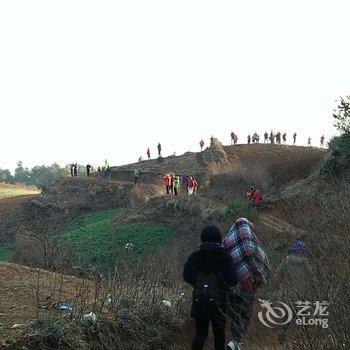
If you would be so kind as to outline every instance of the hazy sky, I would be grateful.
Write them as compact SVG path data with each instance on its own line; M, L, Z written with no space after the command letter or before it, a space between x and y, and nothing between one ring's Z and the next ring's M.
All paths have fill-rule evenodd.
M305 145L309 134L317 145L323 132L328 137L335 133L331 116L337 97L348 94L350 81L349 20L350 2L333 0L200 1L134 0L114 1L42 1L0 1L0 167L14 168L16 161L21 160L28 166L58 161L61 165L73 161L99 163L106 157L111 165L136 161L150 145L155 156L157 142L162 142L164 154L198 150L198 143L203 136L207 145L212 134L228 144L231 130L236 131L244 143L249 132L269 130L298 131L298 142Z

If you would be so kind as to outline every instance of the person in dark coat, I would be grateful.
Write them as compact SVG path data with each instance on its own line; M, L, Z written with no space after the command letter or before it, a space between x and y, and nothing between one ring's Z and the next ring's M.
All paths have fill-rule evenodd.
M202 243L197 251L190 255L184 267L183 276L186 282L193 286L193 297L191 315L195 322L196 328L196 334L192 344L192 350L202 350L208 334L209 324L212 323L214 338L215 350L225 350L225 329L228 307L227 287L236 285L238 282L238 276L233 267L230 256L223 247L220 229L213 225L204 228L201 235L201 239ZM206 282L202 285L206 291L211 291L215 290L220 292L210 294L218 297L207 298L201 294L197 293L199 281L204 281L206 277L202 277L206 275L208 279L212 278L212 284Z

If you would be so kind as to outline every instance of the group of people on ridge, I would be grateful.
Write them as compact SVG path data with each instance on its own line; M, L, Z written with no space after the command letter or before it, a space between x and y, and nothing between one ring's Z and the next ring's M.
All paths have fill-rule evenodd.
M241 350L243 338L251 322L253 311L253 305L256 299L258 289L276 301L285 301L310 300L298 298L306 298L307 284L309 279L308 261L306 257L308 250L306 246L300 239L296 239L285 258L277 269L277 273L271 282L270 266L267 255L253 229L254 225L245 218L239 218L233 225L226 236L222 238L220 229L213 225L204 227L201 234L201 243L198 250L191 254L184 266L183 279L193 287L191 315L195 322L196 333L192 343L192 350L202 350L209 332L209 325L211 324L214 337L214 350L222 350L226 349ZM284 345L286 338L286 333L292 322L291 320L278 331L278 341ZM231 320L231 329L232 339L226 344L225 337L225 329L227 320ZM294 307L293 311L294 319L297 312Z
M287 143L287 134L286 132L282 133L279 131L275 133L271 130L270 134L266 131L264 134L264 143L278 144L282 144L286 145ZM259 143L260 139L260 135L257 133L255 131L253 135L249 134L247 137L247 142L248 144L255 143ZM232 132L231 133L231 145L236 145L238 141L238 137L236 133ZM325 136L323 134L320 139L320 147L324 147L325 140ZM292 137L293 137L293 145L296 145L297 133L295 132ZM310 136L308 139L308 146L311 146L311 142L312 140Z
M166 194L170 194L170 193L176 196L179 194L179 190L181 185L181 179L183 184L183 185L187 190L187 194L190 196L197 193L198 189L198 182L191 176L184 176L176 175L168 173L163 176L163 182L165 186L166 192Z
M79 163L71 163L70 165L69 163L71 177L73 178L74 177L78 177L78 173L80 169L79 165L77 164Z

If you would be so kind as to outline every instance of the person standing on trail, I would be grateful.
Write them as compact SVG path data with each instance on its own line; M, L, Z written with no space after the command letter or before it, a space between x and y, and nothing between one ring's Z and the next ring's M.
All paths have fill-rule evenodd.
M180 185L180 177L176 175L175 174L173 181L173 191L175 196L179 195L178 194L178 192Z
M296 145L297 132L296 134L296 131L293 135L293 145Z
M88 163L86 166L86 174L88 178L90 175L91 169L91 165Z
M323 148L324 146L325 137L326 136L322 135L320 141L320 147Z
M281 144L281 132L277 132L276 137L276 142L277 144Z
M287 141L287 135L285 131L282 136L283 144L286 145Z
M238 282L238 276L232 265L230 257L222 245L222 239L220 230L216 226L212 225L204 227L201 236L201 244L198 250L191 254L184 267L183 274L184 280L193 287L193 296L191 312L191 317L195 320L196 333L192 343L191 350L202 350L208 335L210 322L211 323L214 336L214 344L215 350L225 350L225 335L226 317L228 306L227 301L228 297L228 287L235 286Z
M265 132L264 135L264 143L268 143L268 139L269 137L268 132Z
M111 180L111 168L109 166L108 164L105 170L105 179L107 180Z
M201 151L202 153L204 145L204 141L205 140L201 139L200 143L199 143Z
M186 189L187 189L187 186L188 176L186 176L182 175L181 178L182 183L181 186L182 187Z
M238 141L238 136L239 135L235 134L234 139L234 145L237 145Z
M231 145L235 144L234 143L235 137L236 136L234 132L232 130L231 135Z
M273 144L275 143L275 136L273 131L271 129L270 138L270 143Z
M249 134L247 138L247 143L250 144L251 142L251 135Z
M138 170L139 169L134 169L133 175L134 177L134 184L136 185L138 182L139 177L140 173Z
M162 148L160 143L159 142L157 146L158 152L158 156L161 157L161 152Z
M170 182L169 186L171 194L174 194L173 184L174 176L173 174L170 174Z
M147 157L149 161L151 158L150 149L148 146L147 153Z
M77 177L78 175L78 165L76 162L74 165L74 177Z
M166 174L163 179L164 179L164 183L166 190L166 194L169 194L170 192L170 185L171 181L170 174Z
M188 194L189 196L193 195L194 191L194 181L192 176L189 176L188 179L187 184L187 188Z
M74 176L74 165L75 167L74 163L72 163L68 166L70 166L70 172L72 179Z
M308 140L308 146L311 147L311 137L309 137Z
M269 264L267 256L261 245L259 240L252 229L253 224L249 222L246 218L241 218L236 221L223 241L223 244L230 256L234 271L238 273L238 283L237 288L231 289L229 297L230 302L229 313L231 320L231 330L233 339L227 345L227 349L240 350L243 337L251 321L253 306L255 299L255 294L258 288L268 281Z

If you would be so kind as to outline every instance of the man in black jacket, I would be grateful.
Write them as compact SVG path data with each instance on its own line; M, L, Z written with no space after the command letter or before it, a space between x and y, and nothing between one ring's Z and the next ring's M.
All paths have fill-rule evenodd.
M222 244L221 232L215 225L204 227L201 236L202 243L197 251L190 256L184 267L183 276L186 282L193 286L193 298L191 316L195 321L196 327L196 335L192 344L192 350L201 350L203 347L208 334L209 325L211 321L214 335L215 350L225 350L225 329L227 309L228 307L226 290L228 286L233 286L237 284L238 278L232 264L231 259Z

